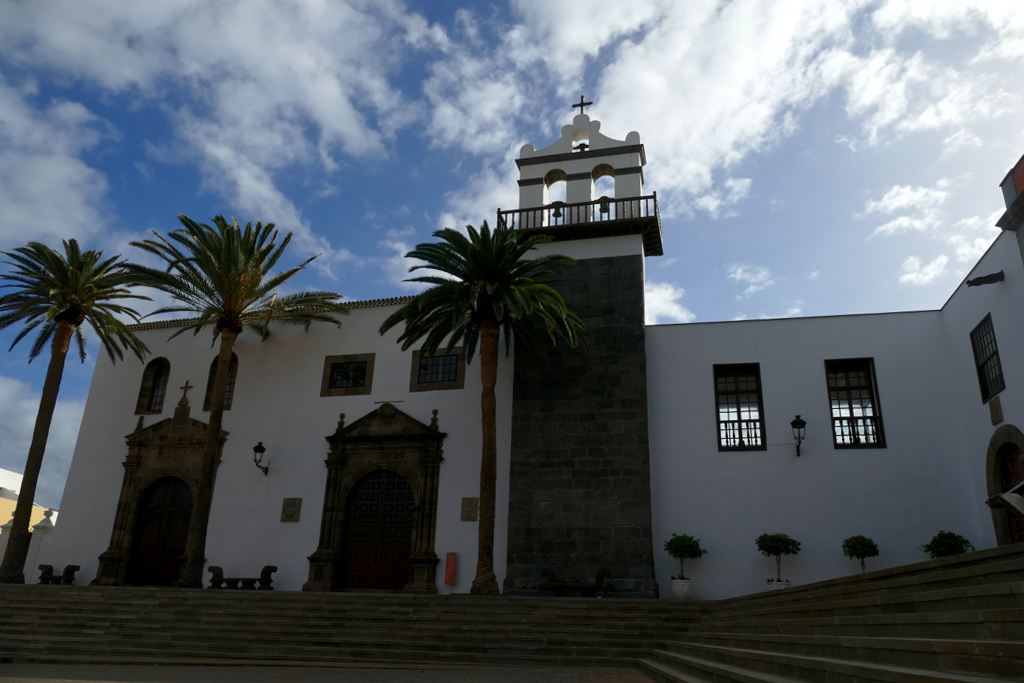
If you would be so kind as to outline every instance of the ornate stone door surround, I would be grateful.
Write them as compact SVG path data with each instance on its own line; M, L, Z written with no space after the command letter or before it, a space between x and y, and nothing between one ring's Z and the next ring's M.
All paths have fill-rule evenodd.
M342 587L335 585L335 577L342 561L341 550L346 502L351 489L362 476L376 469L391 469L405 478L413 489L416 504L411 545L409 581L403 591L415 593L437 593L435 575L438 558L434 548L437 512L437 494L443 441L447 434L438 431L436 409L429 426L404 413L388 402L346 427L344 423L345 415L341 414L335 433L324 438L330 445L327 461L327 477L318 548L310 557L309 579L303 586L303 591L330 591Z
M110 545L99 557L100 562L97 575L90 585L124 585L133 537L137 508L142 494L151 483L163 477L170 476L179 478L189 486L196 501L202 457L208 425L190 417L190 407L184 397L176 408L173 417L156 423L148 427L142 427L142 416L136 431L126 437L129 452L123 464L125 470L121 492L116 511ZM228 432L222 430L217 460L219 466L221 454Z

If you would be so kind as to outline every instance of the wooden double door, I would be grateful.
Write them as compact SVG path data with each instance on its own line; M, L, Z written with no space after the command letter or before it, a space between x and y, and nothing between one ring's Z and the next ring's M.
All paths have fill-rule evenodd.
M342 557L335 581L336 587L344 589L403 589L410 581L410 557L415 509L413 490L402 476L391 470L381 469L370 473L358 480L349 495L346 503L341 553Z
M135 523L125 582L130 585L171 586L178 578L186 547L193 505L193 498L189 486L178 477L164 477L150 484L143 493L137 505Z

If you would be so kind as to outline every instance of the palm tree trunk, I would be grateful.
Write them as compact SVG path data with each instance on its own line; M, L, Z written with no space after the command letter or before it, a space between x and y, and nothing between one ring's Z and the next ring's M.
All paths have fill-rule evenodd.
M66 357L74 328L70 321L60 319L51 347L51 358L48 367L14 517L9 540L0 570L0 583L25 583L24 566L28 554L30 537L29 526L38 478L48 438L49 431L58 396Z
M195 507L192 515L186 549L187 561L181 577L176 585L183 588L202 588L207 534L213 495L217 456L221 446L220 439L227 380L230 369L233 345L238 333L230 330L222 330L217 369L211 396L209 422L203 456Z
M775 559L776 559L777 563L777 582L781 582L781 555L777 555Z
M481 398L482 420L482 455L480 475L480 507L477 573L470 591L474 594L500 594L494 571L494 546L496 479L496 404L495 389L497 374L499 329L497 323L489 321L481 324L480 354L482 389Z

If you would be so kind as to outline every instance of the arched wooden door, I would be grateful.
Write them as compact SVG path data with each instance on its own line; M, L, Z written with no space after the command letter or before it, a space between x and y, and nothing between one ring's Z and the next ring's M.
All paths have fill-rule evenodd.
M364 476L353 487L346 504L344 530L341 550L343 558L335 585L340 588L377 589L400 589L410 582L409 560L414 518L414 495L408 482L400 475L390 470L380 469Z
M999 448L1000 477L1003 493L1024 480L1024 457L1019 447L1012 443L1007 443ZM1013 543L1024 542L1024 520L1014 514L1008 514L1012 536Z
M177 477L164 477L152 483L143 493L138 504L126 580L128 585L145 585L168 586L177 581L187 540L193 504L191 491L186 483Z

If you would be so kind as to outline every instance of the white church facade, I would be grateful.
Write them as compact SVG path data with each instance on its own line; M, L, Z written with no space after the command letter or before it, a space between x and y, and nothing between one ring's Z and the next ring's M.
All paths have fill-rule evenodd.
M802 542L802 553L783 562L783 577L800 584L860 571L839 549L844 538L860 533L876 540L881 553L867 567L878 569L927 559L917 548L941 529L967 536L978 549L1024 541L1024 515L1006 493L1024 477L1024 352L1023 171L1007 176L1005 230L971 272L949 300L934 311L667 325L644 325L644 260L661 255L662 237L656 195L643 195L644 148L636 132L619 141L602 135L599 123L580 113L550 147L520 151L520 208L497 213L499 228L544 231L556 237L543 251L568 254L579 262L563 276L566 300L586 321L588 350L501 354L497 386L498 465L494 568L507 594L537 594L559 583L604 579L617 596L668 597L678 564L661 549L672 533L696 535L710 554L686 565L698 598L721 598L764 590L775 562L758 554L753 541L761 533L786 533ZM266 342L247 332L238 339L205 560L228 576L252 577L271 564L275 590L395 590L468 593L476 562L480 442L480 368L458 349L426 359L397 345L398 329L380 337L377 329L406 299L354 302L340 329L322 324L305 331L278 326ZM40 562L81 566L78 582L110 585L171 582L181 561L208 412L208 380L216 353L207 335L171 337L175 322L154 322L136 327L152 354L145 365L98 358L57 526ZM799 414L806 422L806 437L797 448L790 422ZM565 181L565 202L552 203L549 189ZM612 177L614 188L595 198L594 187ZM458 554L454 577L445 568L449 552ZM257 468L253 455L257 443L266 449Z

